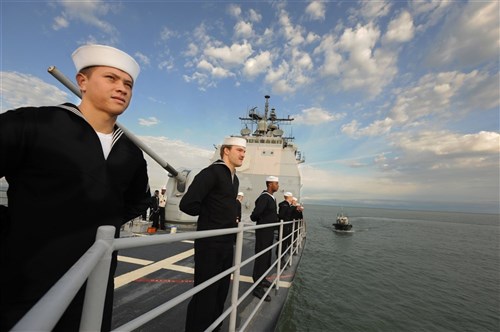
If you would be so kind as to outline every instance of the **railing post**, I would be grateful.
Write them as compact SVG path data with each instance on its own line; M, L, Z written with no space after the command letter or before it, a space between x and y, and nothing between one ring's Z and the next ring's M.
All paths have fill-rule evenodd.
M283 220L280 220L279 233L278 247L277 268L276 282L275 285L276 293L279 289L279 284L281 273L281 257L282 253L283 233Z
M300 222L300 228L299 226L300 232L299 243L301 249L303 246L303 238L304 240L306 230L305 229L305 223L303 219L301 219Z
M232 310L230 315L229 326L229 332L234 332L236 329L236 325L238 302L239 290L241 263L242 256L243 238L243 222L238 222L238 228L239 232L237 233L236 240L234 259L234 265L236 269L233 273L233 284L231 296L231 302Z
M87 281L85 297L80 326L80 331L100 331L101 327L105 300L113 249L113 245L115 230L115 226L102 226L97 229L96 241L102 240L108 244L108 249L105 255L100 260L93 271L89 276Z
M298 220L297 223L297 242L296 244L297 250L295 254L296 255L298 254L299 248L301 248L302 229L301 224L301 220Z

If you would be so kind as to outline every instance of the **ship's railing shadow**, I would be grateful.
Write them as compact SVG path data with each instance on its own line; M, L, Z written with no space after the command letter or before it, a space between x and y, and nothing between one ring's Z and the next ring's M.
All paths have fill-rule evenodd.
M72 300L83 284L87 281L85 298L80 327L80 331L99 331L101 326L107 282L113 252L117 250L172 243L229 234L236 234L236 241L233 267L223 272L117 328L113 331L131 331L138 328L174 307L229 274L233 273L233 285L231 293L231 304L223 313L206 331L213 331L223 320L229 316L229 331L244 331L260 308L265 298L274 287L279 292L279 283L281 274L285 267L281 265L281 260L287 252L291 252L285 264L293 265L293 255L301 250L306 235L305 222L300 220L261 225L246 225L242 223L236 228L203 231L185 232L144 237L114 238L115 230L114 226L102 226L98 229L95 243L10 331L51 331L55 326ZM277 246L280 254L263 276L257 281L243 294L239 297L240 271L242 267L252 262L258 257ZM271 246L243 261L243 233L269 227L279 227L279 239ZM253 290L261 280L275 268L277 272L272 287L268 288L265 294L247 318L238 328L236 326L238 307ZM283 238L283 225L293 224L293 232L287 236ZM282 247L283 241L291 236L291 243L284 251Z

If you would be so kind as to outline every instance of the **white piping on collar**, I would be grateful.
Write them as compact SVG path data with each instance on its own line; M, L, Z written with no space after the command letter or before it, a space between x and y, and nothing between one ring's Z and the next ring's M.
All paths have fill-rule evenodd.
M56 107L58 107L63 108L82 118L86 120L82 113L80 111L77 107L71 106L65 104L61 104ZM116 124L113 131L111 148L113 147L115 143L119 140L124 133Z

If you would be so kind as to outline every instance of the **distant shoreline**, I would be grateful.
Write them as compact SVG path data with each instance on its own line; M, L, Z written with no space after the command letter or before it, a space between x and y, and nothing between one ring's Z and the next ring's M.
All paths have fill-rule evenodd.
M411 207L408 202L396 202L398 201L375 203L365 203L352 201L340 202L341 201L328 202L317 200L308 200L306 197L302 202L307 206L308 204L315 205L349 208L359 208L382 209L402 210L407 211L430 212L464 213L475 214L500 215L500 202L495 206L491 206L494 204L485 204L484 206L480 206L472 204L470 206L466 206L462 203L448 203L447 207L443 202L443 207L433 206L429 206L424 202L413 203ZM434 203L434 205L438 205L440 203ZM460 205L459 207L455 207L455 205Z

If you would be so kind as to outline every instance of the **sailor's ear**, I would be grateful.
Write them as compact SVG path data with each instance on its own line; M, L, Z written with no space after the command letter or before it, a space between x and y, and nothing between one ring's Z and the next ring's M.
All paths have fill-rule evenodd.
M86 91L86 85L88 81L88 77L84 74L81 72L80 72L76 74L76 81L78 86L82 92Z

